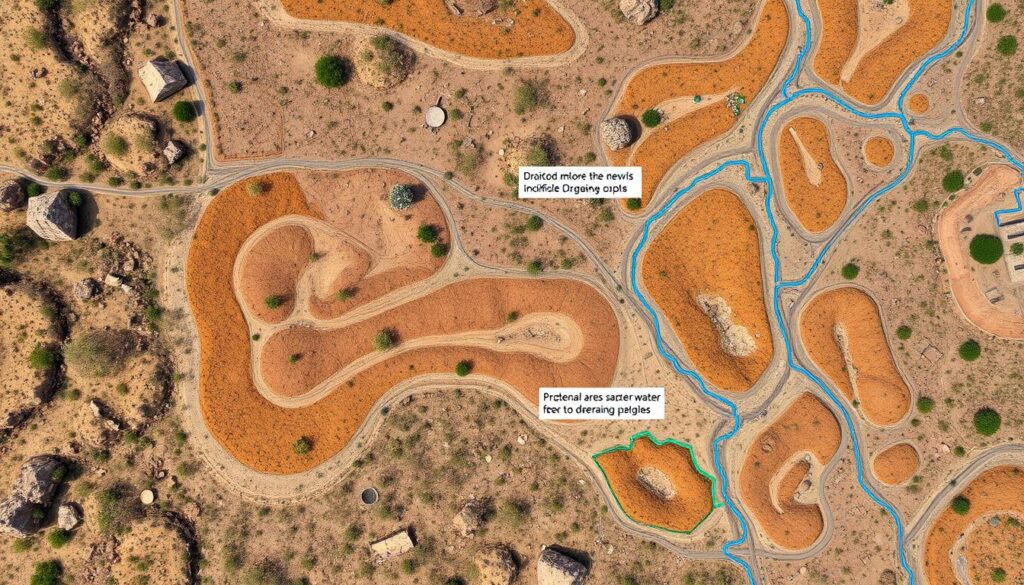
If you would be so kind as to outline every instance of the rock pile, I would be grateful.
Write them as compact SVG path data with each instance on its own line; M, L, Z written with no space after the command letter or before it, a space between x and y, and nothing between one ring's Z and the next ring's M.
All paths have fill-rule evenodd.
M745 357L756 351L756 343L746 327L733 323L732 318L733 313L731 308L721 296L697 295L696 301L701 310L708 316L720 337L720 345L727 355L738 357Z
M621 117L613 117L602 122L599 129L601 140L609 150L617 151L627 147L633 142L634 138L632 129L627 121Z
M655 17L658 13L657 0L619 0L619 8L626 20L637 25L644 25Z
M0 211L9 212L19 209L25 205L27 200L25 192L19 181L15 180L11 180L0 184Z
M76 503L63 503L58 509L57 525L61 529L67 531L71 531L78 527L82 521L82 512Z
M464 504L460 511L452 520L452 525L456 532L464 537L471 537L482 527L487 508L486 504L480 500L472 499Z
M40 455L30 459L22 465L20 472L12 487L10 496L0 504L0 533L11 535L21 538L29 537L39 530L61 482L66 472L65 464L58 458L48 455Z

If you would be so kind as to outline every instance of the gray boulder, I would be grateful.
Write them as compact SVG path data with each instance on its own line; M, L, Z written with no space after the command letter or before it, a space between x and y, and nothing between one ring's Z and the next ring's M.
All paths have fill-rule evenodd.
M11 180L0 184L0 211L9 212L19 209L25 205L27 199L25 191L19 181L15 180Z
M30 536L39 530L66 471L64 463L55 457L47 455L31 458L23 465L7 499L0 503L0 533L11 535L22 538Z
M572 558L552 548L548 547L544 549L538 559L537 568L537 585L581 585L586 578L588 572L586 566Z
M607 148L614 151L620 150L627 147L633 142L634 138L632 129L627 121L621 117L613 117L602 122L599 130L602 141Z
M92 278L85 278L74 285L72 289L73 295L80 300L88 300L94 298L101 290L101 286L98 281Z
M164 155L169 164L173 164L180 160L185 155L185 147L181 142L174 140L170 140L167 144L163 151L163 155Z
M456 532L464 537L470 537L474 534L482 527L487 508L483 501L473 499L469 499L463 506L460 511L452 520L452 525Z
M658 9L657 0L619 0L619 6L620 10L627 21L637 25L644 25L655 17L658 13Z
M57 524L60 529L67 531L71 531L78 527L82 521L82 512L76 503L64 503L58 509L58 513Z
M41 195L29 199L26 223L35 233L44 239L57 242L74 240L77 236L78 224L77 210L71 204L66 190L54 193Z

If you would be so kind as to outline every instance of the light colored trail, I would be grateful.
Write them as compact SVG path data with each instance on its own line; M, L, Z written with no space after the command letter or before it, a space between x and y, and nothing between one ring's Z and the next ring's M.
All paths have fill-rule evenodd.
M796 144L801 156L802 166L807 177L809 183L815 187L820 187L822 179L822 173L818 162L806 147L800 138L798 133L794 127L789 127L789 133Z

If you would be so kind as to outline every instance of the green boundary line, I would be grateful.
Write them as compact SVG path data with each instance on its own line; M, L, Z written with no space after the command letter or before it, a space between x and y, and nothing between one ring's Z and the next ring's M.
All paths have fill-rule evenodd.
M592 455L592 459L604 477L607 486L620 510L634 523L672 533L683 534L691 534L717 509L724 503L718 500L716 496L718 492L718 482L717 478L703 470L697 461L694 450L690 444L669 438L660 441L649 431L642 431L631 436L628 445L616 445ZM641 438L647 438L657 446L672 444L684 448L689 452L692 465L697 472L711 482L712 510L699 520L695 526L689 530L675 530L662 526L642 522L631 516L623 507L603 468L598 460L599 456L618 451L628 451L632 450L636 441Z

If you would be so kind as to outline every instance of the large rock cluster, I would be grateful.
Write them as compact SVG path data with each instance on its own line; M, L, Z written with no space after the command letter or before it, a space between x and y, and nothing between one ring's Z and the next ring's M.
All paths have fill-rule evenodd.
M471 499L465 503L458 514L453 518L452 523L453 527L457 533L464 537L471 537L482 527L484 518L487 511L487 507L485 503L479 500Z
M66 472L65 464L58 458L46 454L29 459L22 467L7 499L0 503L0 533L11 535L21 538L29 537L39 530L52 503L57 490Z
M78 234L78 218L77 209L71 204L67 191L60 191L53 193L36 196L29 199L26 223L38 236L50 241L67 241L74 240Z
M543 550L537 562L537 585L581 585L585 579L588 573L587 567L571 557L552 548L548 547Z
M658 15L658 9L657 0L619 0L619 8L626 20L637 25L644 25Z
M605 146L610 150L616 151L625 148L631 144L634 140L633 131L628 122L623 117L613 117L602 122L599 129L601 139Z
M25 205L26 201L26 194L20 182L16 180L10 180L0 184L0 211L9 212L19 209Z

